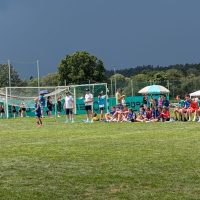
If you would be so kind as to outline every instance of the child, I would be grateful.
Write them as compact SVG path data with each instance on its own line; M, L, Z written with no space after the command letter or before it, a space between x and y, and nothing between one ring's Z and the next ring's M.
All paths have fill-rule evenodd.
M163 99L161 95L158 99L158 106L161 107L163 106Z
M134 109L129 108L128 112L127 121L130 122L135 122L136 118L136 116L133 110Z
M4 118L5 117L5 113L4 106L2 105L0 105L0 108L1 118Z
M39 98L39 102L41 106L41 113L43 119L44 117L44 110L46 102L46 100L44 96L44 94L41 94Z
M41 108L39 103L37 102L39 102L39 98L36 98L35 101L35 109L36 123L37 126L41 126L42 125L41 114Z
M170 113L167 107L164 106L162 111L159 117L159 120L160 118L162 122L169 121L170 121Z
M103 95L103 90L100 94L99 92L98 101L100 112L100 121L102 121L104 117L104 108L106 101L106 97L107 96Z
M26 115L26 108L24 103L22 102L20 106L20 111L21 117L25 117Z
M52 103L51 96L48 96L47 99L47 106L48 110L47 113L50 118L52 115L52 110L53 104Z
M93 113L92 116L93 121L99 121L99 119L97 113Z
M57 107L58 117L61 117L62 104L61 100L62 98L60 95L57 99Z
M137 122L144 122L145 118L146 118L146 114L145 110L143 106L141 106L140 109L140 111L136 119Z
M16 107L17 106L13 105L12 106L13 117L16 118L16 114L17 110L16 112Z
M193 100L190 99L189 102L190 102L190 106L187 111L188 117L189 115L189 120L187 121L192 121L192 113L194 113L194 117L193 120L195 123L197 116L198 112L197 114L199 108L198 103L197 101Z
M116 107L114 106L113 106L110 112L106 113L105 116L106 121L110 121L112 117L116 111Z
M146 116L145 121L151 121L152 119L152 111L149 106L148 108L147 106L146 111Z

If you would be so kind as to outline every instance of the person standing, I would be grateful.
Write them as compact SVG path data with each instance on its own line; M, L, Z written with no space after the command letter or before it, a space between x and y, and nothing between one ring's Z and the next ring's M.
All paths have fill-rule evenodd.
M115 93L116 101L116 106L120 108L121 109L123 109L122 100L126 100L124 99L125 97L126 96L121 94L122 90L119 88L118 87L116 94Z
M118 87L116 94L115 93L116 101L116 105L120 105L121 103L122 97L121 93L121 89L119 88Z
M104 117L104 109L106 102L106 95L103 95L103 90L100 94L99 92L98 101L100 112L100 121L102 121Z
M44 110L46 102L46 100L44 96L44 94L40 94L39 99L39 101L41 109L41 117L44 118Z
M35 109L36 123L37 126L42 126L41 113L41 108L39 102L39 98L36 98L35 101L35 107L34 105Z
M13 103L12 108L13 117L16 118L16 114L17 112L16 107Z
M85 105L86 115L87 119L86 122L90 122L90 119L92 123L93 122L92 117L92 113L93 107L92 109L93 105L93 96L88 88L86 89L85 100Z
M61 103L62 98L60 95L57 99L57 109L58 117L61 117L62 105L62 101Z
M48 107L47 115L50 117L52 117L53 104L51 98L51 96L48 96L47 99L47 109Z
M66 117L67 115L65 123L67 123L71 121L73 124L74 120L73 112L74 106L74 100L70 92L66 92L65 102L64 107L66 111Z

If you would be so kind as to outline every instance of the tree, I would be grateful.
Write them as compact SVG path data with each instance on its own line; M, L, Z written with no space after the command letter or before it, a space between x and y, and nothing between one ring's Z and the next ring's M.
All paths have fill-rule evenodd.
M9 85L9 68L7 64L0 64L0 87L8 87ZM18 74L12 66L11 65L10 70L11 86L21 86L23 85L23 81L20 78Z
M64 59L62 59L59 68L58 66L58 71L60 84L64 84L66 80L67 85L68 84L81 84L86 83L90 80L91 84L93 82L101 82L105 80L105 75L104 77L105 70L103 62L95 57L96 56L91 55L87 52L85 51L81 51L83 52L77 52L71 55L67 55Z

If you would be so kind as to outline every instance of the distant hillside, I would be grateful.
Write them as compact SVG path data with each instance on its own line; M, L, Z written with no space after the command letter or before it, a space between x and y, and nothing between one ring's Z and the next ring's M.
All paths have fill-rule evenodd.
M128 68L117 70L116 69L116 73L124 75L126 77L130 77L134 76L138 74L151 72L155 71L156 72L162 71L166 71L170 69L175 69L180 71L186 76L189 74L193 73L197 76L199 76L200 74L200 63L198 64L186 64L182 65L182 64L171 65L166 67L160 66L154 66L150 65L144 66L138 66L134 68ZM106 72L106 76L109 77L113 75L114 73L114 71L112 70L107 70Z

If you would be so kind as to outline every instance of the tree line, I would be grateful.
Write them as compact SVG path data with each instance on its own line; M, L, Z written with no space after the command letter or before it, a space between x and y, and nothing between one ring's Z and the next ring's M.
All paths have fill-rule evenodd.
M111 70L106 70L103 61L85 51L78 51L71 55L67 55L61 60L57 70L57 72L49 74L40 78L40 86L56 86L61 85L94 83L107 82L112 91L114 90L113 85L117 84L117 87L121 87L127 95L136 94L139 89L150 84L159 84L169 88L171 92L171 96L179 95L183 95L200 89L200 64L179 64L167 66L154 66L150 65L133 67L121 69L115 71ZM37 77L32 77L28 80L22 80L17 72L12 65L10 70L11 74L11 86L37 86L38 82ZM6 87L9 85L8 68L8 64L0 64L0 87Z

